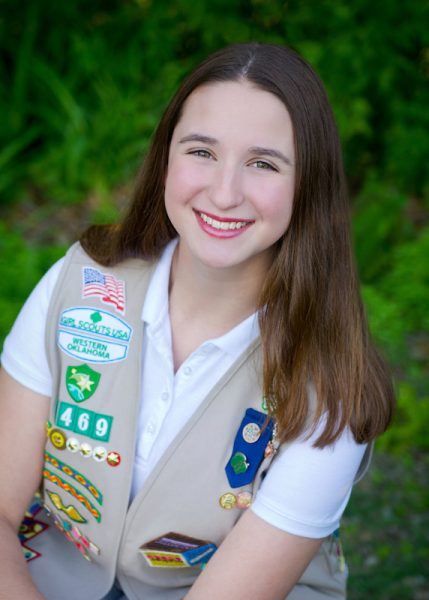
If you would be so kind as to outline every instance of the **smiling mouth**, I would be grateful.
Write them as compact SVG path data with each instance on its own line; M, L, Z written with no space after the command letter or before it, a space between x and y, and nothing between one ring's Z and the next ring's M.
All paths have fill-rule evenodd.
M252 220L236 220L228 218L220 219L203 212L199 211L195 211L198 215L206 224L215 229L225 231L238 230L250 225L255 222Z

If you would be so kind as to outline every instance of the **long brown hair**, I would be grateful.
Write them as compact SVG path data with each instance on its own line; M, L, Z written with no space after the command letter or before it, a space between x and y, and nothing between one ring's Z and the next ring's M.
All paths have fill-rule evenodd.
M385 430L391 419L394 403L392 383L386 367L371 342L359 293L359 287L351 248L348 201L340 145L333 115L323 84L309 65L291 49L275 45L251 43L229 46L208 57L182 83L162 116L138 178L132 203L120 225L91 227L80 239L84 249L102 265L112 265L130 257L157 257L170 239L178 235L168 218L164 204L164 185L171 139L187 98L199 86L215 82L246 80L278 97L288 110L293 124L296 156L296 185L292 217L288 230L276 245L276 256L261 291L259 316L263 353L263 387L270 413L275 416L281 441L293 440L304 429L309 409L309 384L314 387L317 400L313 426L326 411L326 425L315 446L322 447L335 441L345 428L349 425L357 442L368 442Z

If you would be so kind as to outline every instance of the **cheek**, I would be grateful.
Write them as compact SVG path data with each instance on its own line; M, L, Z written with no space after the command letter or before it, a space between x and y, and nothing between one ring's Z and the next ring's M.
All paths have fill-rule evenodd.
M197 192L200 185L194 169L191 169L188 165L181 163L181 161L173 160L168 168L165 184L165 197L166 205L185 202Z
M289 223L291 217L293 204L294 192L294 182L291 180L278 185L274 185L265 186L257 191L258 205L258 209L262 217L266 220L274 223L280 228L286 228Z

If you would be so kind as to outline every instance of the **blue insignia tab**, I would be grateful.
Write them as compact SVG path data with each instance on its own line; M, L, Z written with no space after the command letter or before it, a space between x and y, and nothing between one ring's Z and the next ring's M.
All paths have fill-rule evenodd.
M264 457L264 453L268 443L272 437L274 426L274 422L272 418L268 418L267 415L252 408L248 408L237 432L235 438L232 452L225 469L229 483L232 488L236 488L251 483L255 477L258 469Z

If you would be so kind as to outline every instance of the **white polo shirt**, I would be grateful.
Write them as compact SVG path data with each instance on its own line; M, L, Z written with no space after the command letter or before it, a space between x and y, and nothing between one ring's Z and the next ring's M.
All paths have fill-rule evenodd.
M138 436L131 496L137 493L166 448L200 404L213 386L238 357L259 334L257 315L252 315L224 335L205 342L190 355L174 374L168 299L168 289L171 261L176 244L175 240L165 248L148 288L142 312L145 331L142 352L142 388ZM365 445L357 445L348 429L335 444L321 450L311 447L325 425L322 420L311 438L304 441L304 435L275 460L261 486L251 508L257 515L274 526L293 534L314 538L321 538L333 532L337 527L350 495L354 477L363 456ZM22 309L4 345L1 364L8 373L23 385L43 395L51 396L52 382L44 346L44 330L49 302L63 262L63 258L52 267L35 288Z

